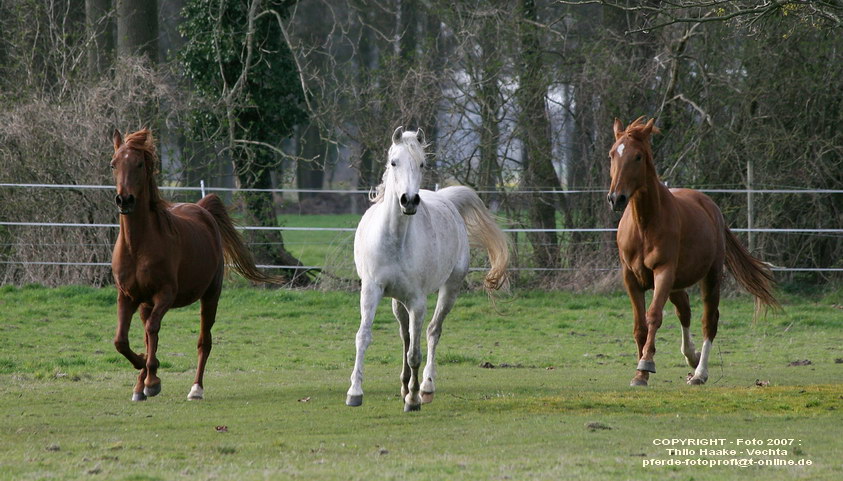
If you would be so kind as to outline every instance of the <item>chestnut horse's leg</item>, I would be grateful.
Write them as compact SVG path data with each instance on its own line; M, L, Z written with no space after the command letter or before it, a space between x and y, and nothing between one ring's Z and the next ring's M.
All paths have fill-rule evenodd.
M647 333L645 307L645 292L639 285L632 271L624 267L623 272L623 278L627 293L630 299L633 310L634 329L633 334L637 345L638 359L640 361L643 354L643 350L647 337ZM646 386L648 381L649 372L645 371L638 371L630 383L631 386Z
M201 298L200 329L200 333L197 345L198 355L197 371L194 383L188 395L188 400L200 400L204 398L203 378L205 368L212 346L212 337L211 330L214 324L221 288L221 281L213 283L211 289Z
M653 358L656 351L655 344L655 340L656 334L662 323L664 307L670 295L673 285L675 275L673 267L662 267L654 271L654 292L653 297L646 315L647 332L646 341L642 350L642 354L637 367L639 375L646 373L655 373L655 364Z
M670 293L670 301L674 304L676 314L680 321L682 332L681 352L685 357L690 368L697 368L699 361L699 352L696 352L691 336L690 330L691 312L689 298L687 292L683 290Z
M722 266L711 270L700 284L700 288L702 296L703 304L702 326L703 332L703 344L700 355L699 363L692 378L688 380L688 384L697 385L704 384L708 379L708 362L712 344L717 332L719 317L719 309L720 287L722 276Z
M138 304L126 296L122 292L118 292L118 320L114 342L116 350L127 358L136 369L143 370L146 364L145 357L145 353L140 355L136 353L131 349L128 336L132 317L138 308ZM133 390L133 401L140 401L145 400L145 396L137 388Z
M147 346L146 365L147 370L143 393L147 396L155 396L161 392L161 382L157 375L157 371L159 364L156 356L158 344L158 334L160 330L161 322L164 315L169 309L173 302L174 296L166 291L153 295L153 306L149 315L145 322Z
M133 390L133 400L137 400L139 401L146 400L147 396L144 393L144 382L146 378L148 370L146 366L146 361L147 355L145 351L141 356L143 360L143 367L140 368L138 378ZM140 307L139 312L142 323L144 327L144 345L148 347L148 334L146 331L145 327L152 310L152 305L148 304L141 304Z
M397 299L392 299L392 307L393 313L399 324L399 331L402 341L402 356L401 387L400 391L402 399L409 393L410 367L407 361L406 352L408 351L410 343L409 330L409 313L405 307Z

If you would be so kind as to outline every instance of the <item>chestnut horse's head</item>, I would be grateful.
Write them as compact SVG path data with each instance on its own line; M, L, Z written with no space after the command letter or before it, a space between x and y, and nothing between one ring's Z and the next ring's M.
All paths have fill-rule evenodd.
M642 122L643 117L639 117L624 129L620 120L616 118L613 126L615 141L609 153L611 164L611 184L608 196L608 201L614 211L622 212L638 189L644 186L648 175L655 174L652 158L653 156L650 141L651 134L660 132L654 125L655 119L650 119L647 123Z
M154 207L160 199L154 177L156 172L157 157L151 132L147 129L140 130L126 136L125 142L119 131L115 129L113 135L114 154L110 164L114 174L117 192L115 202L120 213L124 215L131 214L139 204L146 203Z

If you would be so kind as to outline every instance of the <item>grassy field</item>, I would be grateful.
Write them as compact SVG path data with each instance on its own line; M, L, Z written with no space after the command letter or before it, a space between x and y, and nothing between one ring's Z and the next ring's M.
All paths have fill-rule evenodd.
M321 266L336 259L343 258L349 259L348 266L353 266L353 231L285 231L283 235L286 249L305 265L312 265ZM279 217L278 221L280 225L288 227L330 228L356 228L362 215L344 214L301 215L286 214Z
M116 314L114 289L14 287L0 287L0 480L71 479L147 480L379 479L677 479L843 480L843 360L842 292L809 298L784 297L786 313L752 322L752 302L746 298L726 299L707 386L689 387L683 382L689 370L680 355L678 321L670 312L658 337L657 371L647 389L628 388L635 364L628 300L621 294L583 295L560 292L516 292L491 304L483 293L464 293L444 326L436 400L417 413L403 413L399 397L400 341L386 301L375 321L374 340L367 356L364 406L352 409L344 405L358 319L356 293L229 288L223 294L206 381L206 400L186 401L194 372L198 306L176 310L165 316L160 345L162 395L143 403L129 402L136 373L111 345ZM668 455L661 439L726 439L724 448L746 451L738 440L758 440L753 449L786 449L781 455ZM744 459L812 463L808 466L642 466L646 462ZM137 321L131 334L134 348L143 345ZM790 362L806 360L811 364L790 366Z

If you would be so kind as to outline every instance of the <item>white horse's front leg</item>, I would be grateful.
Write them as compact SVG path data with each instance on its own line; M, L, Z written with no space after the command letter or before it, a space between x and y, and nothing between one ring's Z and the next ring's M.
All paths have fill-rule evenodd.
M408 365L406 353L408 352L410 343L409 326L410 326L409 313L405 307L396 299L392 299L392 305L393 313L399 324L399 332L402 342L402 360L401 383L400 391L402 399L406 396L409 391L410 373L410 366Z
M421 397L422 403L429 403L433 401L435 390L436 367L435 360L436 351L441 334L443 320L450 311L454 304L458 293L458 288L450 288L446 285L440 289L437 305L432 319L427 330L427 358L421 386Z
M383 295L383 289L379 286L366 283L362 286L360 302L361 316L361 323L356 336L356 352L355 363L350 380L351 380L351 385L348 391L346 403L349 406L358 406L362 405L363 399L363 392L362 388L363 376L363 369L365 352L369 345L372 337L371 330L377 306Z
M410 367L410 380L408 384L408 392L404 399L405 401L404 412L421 410L421 399L419 393L420 388L419 379L419 370L421 363L421 357L420 338L426 310L426 301L424 296L407 306L410 314L410 344L406 356L407 363Z

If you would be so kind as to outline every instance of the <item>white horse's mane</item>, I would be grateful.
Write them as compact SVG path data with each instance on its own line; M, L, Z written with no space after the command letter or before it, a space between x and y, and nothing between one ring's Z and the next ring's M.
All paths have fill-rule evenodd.
M399 142L392 145L389 150L390 154L398 145L405 145L412 159L421 162L426 155L425 150L429 144L427 143L421 144L418 139L418 131L404 131ZM387 173L388 175L388 167L384 172L381 183L377 186L370 190L368 197L370 202L374 204L381 202L384 198L385 184Z

